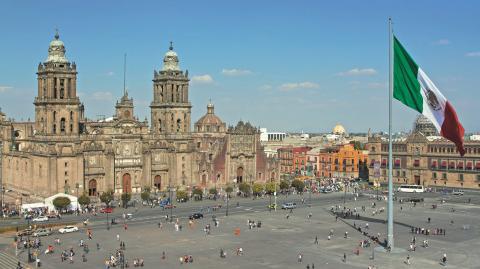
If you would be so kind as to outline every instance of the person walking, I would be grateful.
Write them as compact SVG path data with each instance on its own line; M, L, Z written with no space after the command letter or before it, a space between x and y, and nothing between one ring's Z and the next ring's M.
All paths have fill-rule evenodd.
M116 240L119 241L120 239L120 235L118 233L116 236Z
M347 257L345 252L343 255L343 262L346 263L347 261Z
M405 263L408 265L412 264L410 262L410 257L411 256L407 255Z
M315 236L314 244L317 244L318 246L318 238L319 237Z
M442 259L442 265L445 266L446 266L447 262L447 257L446 253L444 253Z
M303 256L300 252L298 255L297 261L300 263L302 262Z

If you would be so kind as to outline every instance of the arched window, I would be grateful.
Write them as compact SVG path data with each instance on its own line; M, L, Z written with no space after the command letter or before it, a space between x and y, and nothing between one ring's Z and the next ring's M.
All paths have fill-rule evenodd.
M65 94L64 88L61 88L60 91L60 99L64 99L64 92Z
M65 127L66 129L65 122L65 118L61 118L60 123L60 131L61 133L65 133Z
M159 132L162 132L162 120L160 119L159 118L158 123Z
M97 181L94 179L93 179L89 181L88 186L88 190L89 196L96 196L97 194Z
M155 189L156 187L159 191L161 188L161 177L160 175L156 175L154 178L154 183Z
M177 119L177 132L180 132L181 130L181 119Z

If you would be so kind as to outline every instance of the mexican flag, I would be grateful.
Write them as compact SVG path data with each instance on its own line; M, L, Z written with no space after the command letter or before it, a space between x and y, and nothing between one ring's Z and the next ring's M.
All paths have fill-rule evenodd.
M456 113L452 105L438 89L421 68L415 62L401 44L395 36L394 39L394 90L393 94L394 98L411 108L426 116L435 126L441 135L455 144L461 156L463 156L465 152L463 144L464 138L464 129L459 121Z

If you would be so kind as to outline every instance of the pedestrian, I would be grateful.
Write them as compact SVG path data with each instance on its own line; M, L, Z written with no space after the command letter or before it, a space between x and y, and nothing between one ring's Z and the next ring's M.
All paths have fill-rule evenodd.
M162 260L165 260L166 256L165 255L165 251L163 251L162 254Z
M310 269L310 265L308 263L306 266L306 269Z
M318 244L318 237L316 235L315 238L314 244Z
M299 252L297 261L300 263L302 262L303 255L300 253Z
M343 262L346 263L347 259L346 253L344 253L343 256Z
M430 223L431 223L431 219L432 218L428 217L427 222Z
M447 257L446 253L444 253L442 258L442 262L443 266L446 266L447 262Z
M311 268L314 269L315 267L313 262Z
M411 264L410 261L410 257L408 254L405 262L408 266L409 265Z
M116 236L117 241L121 240L120 239L120 235L118 233Z

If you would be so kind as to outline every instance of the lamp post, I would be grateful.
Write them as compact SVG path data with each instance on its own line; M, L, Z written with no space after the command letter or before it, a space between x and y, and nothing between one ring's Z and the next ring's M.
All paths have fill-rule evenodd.
M111 229L110 228L108 214L108 210L106 209L105 213L106 211L106 220L107 230Z
M226 216L228 216L229 210L229 193L227 193L227 205L226 212Z
M173 222L173 204L172 193L172 189L170 185L169 188L169 192L170 208L170 222Z
M346 198L346 194L347 184L345 178L344 181L344 197L343 202L345 208Z
M28 263L34 262L32 260L30 248L30 232L27 232L27 251L28 259L27 257ZM27 224L29 230L30 228L30 218L27 218Z

